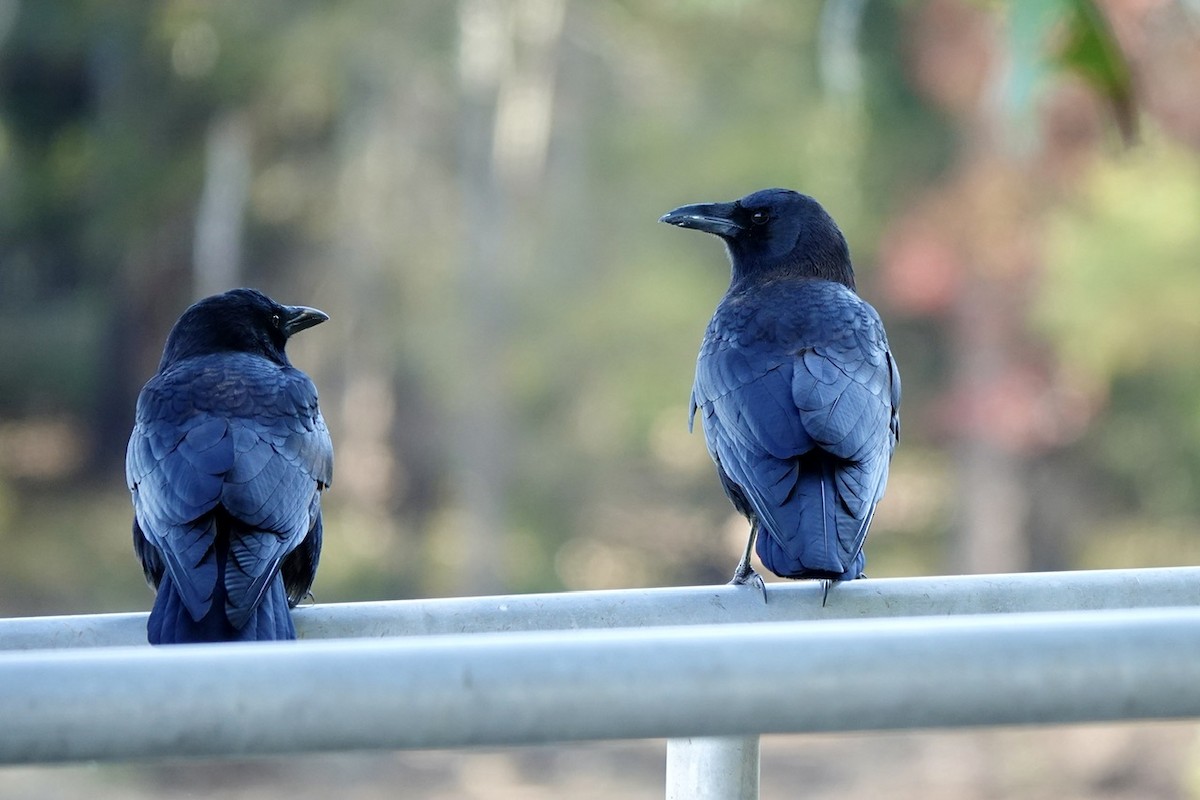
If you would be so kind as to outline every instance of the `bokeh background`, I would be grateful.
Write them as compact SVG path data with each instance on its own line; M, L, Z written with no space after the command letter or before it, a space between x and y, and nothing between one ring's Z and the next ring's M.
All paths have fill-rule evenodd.
M145 610L152 600L131 550L123 458L137 391L153 372L169 326L193 299L242 284L327 311L333 320L292 342L292 361L315 377L338 456L316 598L331 601L706 583L727 579L747 533L721 493L700 436L687 434L688 395L699 336L729 277L719 242L655 223L671 207L782 185L816 195L845 229L864 296L882 312L904 378L903 437L867 549L871 576L1190 564L1200 560L1200 9L1197 0L825 0L446 0L44 2L2 0L0 25L0 615ZM764 796L972 797L1200 797L1196 727L1180 724L772 739L764 745ZM228 764L0 770L0 796L397 796L441 797L661 797L661 742L484 752L328 756Z

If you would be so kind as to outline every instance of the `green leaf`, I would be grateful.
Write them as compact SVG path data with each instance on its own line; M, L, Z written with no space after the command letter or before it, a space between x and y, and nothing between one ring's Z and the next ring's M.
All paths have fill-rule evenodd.
M1070 13L1066 22L1065 36L1057 60L1061 67L1077 74L1089 83L1108 104L1126 144L1132 144L1137 138L1137 115L1131 70L1103 13L1093 0L1069 0Z
M1073 73L1090 85L1109 107L1124 140L1128 145L1137 139L1137 117L1131 70L1103 13L1093 0L1014 0L1008 7L1008 43L1010 62L1007 90L1008 104L1018 130L1028 130L1038 86L1057 73Z

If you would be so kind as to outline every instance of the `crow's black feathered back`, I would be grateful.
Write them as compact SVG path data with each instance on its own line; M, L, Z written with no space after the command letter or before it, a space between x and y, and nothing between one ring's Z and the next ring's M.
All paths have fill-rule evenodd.
M307 593L315 575L322 535L320 492L332 482L332 443L317 404L317 391L309 378L291 365L282 349L288 335L326 318L311 308L280 306L257 292L238 290L199 302L185 313L170 336L159 371L141 391L125 467L135 506L134 543L149 582L159 590L148 628L151 642L295 638L289 609Z
M717 234L726 241L732 266L731 285L706 329L697 364L691 411L701 417L707 446L726 492L737 509L762 527L756 546L761 561L775 574L786 577L857 578L864 568L863 543L887 480L890 459L899 437L900 380L878 313L856 295L849 255L839 229L814 199L785 190L765 190L731 203L686 206L663 217L664 221Z

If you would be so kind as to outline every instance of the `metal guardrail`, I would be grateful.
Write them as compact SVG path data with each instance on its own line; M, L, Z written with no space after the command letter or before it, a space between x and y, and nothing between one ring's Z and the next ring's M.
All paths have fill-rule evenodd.
M0 762L111 760L168 755L242 755L348 749L492 746L598 739L655 738L1200 716L1200 608L759 624L498 634L158 648L116 648L8 653L0 661Z
M1200 606L1200 566L1146 569L1031 573L857 580L833 587L823 608L818 582L768 583L766 604L758 593L739 586L682 587L328 604L297 608L293 616L300 639L354 638L421 635L845 619L915 616L1187 606ZM146 613L126 613L0 619L0 650L129 645L146 645Z
M296 613L298 631L309 641L158 648L113 645L144 641L145 614L0 620L0 702L0 763L25 763L383 748L453 747L621 738L668 738L668 797L756 798L759 733L1200 717L1200 568L1168 569L857 581L834 588L824 609L814 584L768 585L768 604L746 587L706 587L315 606Z

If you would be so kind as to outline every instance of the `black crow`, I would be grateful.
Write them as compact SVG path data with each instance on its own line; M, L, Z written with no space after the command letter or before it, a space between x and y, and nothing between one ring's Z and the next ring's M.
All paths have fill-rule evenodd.
M314 579L322 541L321 493L332 481L333 450L312 380L291 364L284 350L289 336L329 319L326 314L313 308L280 305L256 290L237 289L199 301L186 310L169 333L157 374L141 389L126 459L126 473L134 504L133 541L148 581L158 592L147 626L150 644L296 638L289 609L307 594Z
M715 234L725 242L732 269L731 284L707 327L699 353L690 414L701 413L706 443L727 496L751 524L749 543L731 582L763 584L749 563L756 540L758 557L771 572L782 577L842 581L861 577L865 561L862 549L877 503L882 498L899 432L900 378L878 313L857 295L848 246L837 224L814 198L784 189L765 189L732 202L682 206L661 217L662 222Z

